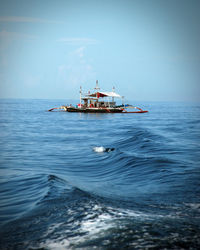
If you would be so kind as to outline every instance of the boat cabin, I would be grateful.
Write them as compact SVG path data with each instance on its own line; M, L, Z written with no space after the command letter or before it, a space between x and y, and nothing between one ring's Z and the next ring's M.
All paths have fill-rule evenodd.
M80 104L77 106L80 108L112 108L116 107L116 103L114 99L116 96L116 98L120 98L124 99L120 95L115 92L115 90L114 86L112 92L101 92L99 87L98 86L98 81L96 81L96 85L95 90L96 92L90 94L90 92L86 94L84 94L82 93L82 89L80 86ZM83 100L83 104L82 102Z
M86 97L81 99L85 102L80 106L84 108L88 108L95 107L93 108L108 107L114 107L116 106L116 102L114 101L99 100L98 98L92 98Z

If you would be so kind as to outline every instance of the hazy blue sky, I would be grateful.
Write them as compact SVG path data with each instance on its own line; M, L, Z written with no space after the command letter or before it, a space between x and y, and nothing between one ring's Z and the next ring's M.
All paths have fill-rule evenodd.
M101 89L110 91L114 85L117 91L129 100L164 101L199 101L200 89L200 0L98 0L23 0L0 0L0 97L11 98L78 98L80 84L86 91L93 88L97 78Z

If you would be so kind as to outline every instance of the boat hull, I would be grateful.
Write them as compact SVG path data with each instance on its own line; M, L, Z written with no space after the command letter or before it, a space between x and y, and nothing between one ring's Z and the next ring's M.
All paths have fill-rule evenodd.
M144 110L140 110L138 111L125 111L121 113L147 113L149 111Z
M117 108L80 108L70 107L66 107L65 111L70 112L74 112L89 113L122 113L123 111L123 109Z

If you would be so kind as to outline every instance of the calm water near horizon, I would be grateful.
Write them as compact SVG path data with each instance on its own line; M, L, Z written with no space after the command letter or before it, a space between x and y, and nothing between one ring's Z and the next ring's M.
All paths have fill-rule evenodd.
M132 249L200 249L200 104L159 102L130 103L150 111L144 114L88 114L61 112L45 112L51 108L74 102L70 100L24 100L6 99L0 101L0 249ZM97 153L92 150L96 146L115 148L112 152Z

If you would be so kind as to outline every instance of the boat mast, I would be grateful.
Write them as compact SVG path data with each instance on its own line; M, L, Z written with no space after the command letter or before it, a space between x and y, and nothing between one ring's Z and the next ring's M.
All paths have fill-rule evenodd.
M124 107L125 108L124 96L122 96L122 104Z
M113 85L112 92L115 93L115 87ZM112 97L112 102L114 102L114 97Z
M96 91L96 99L97 97L97 93L100 89L98 85L98 80L96 80L96 87L94 88Z
M82 87L80 85L80 106L81 108L82 100Z
M100 90L99 86L98 85L98 80L96 80L96 85L95 89L96 91Z

